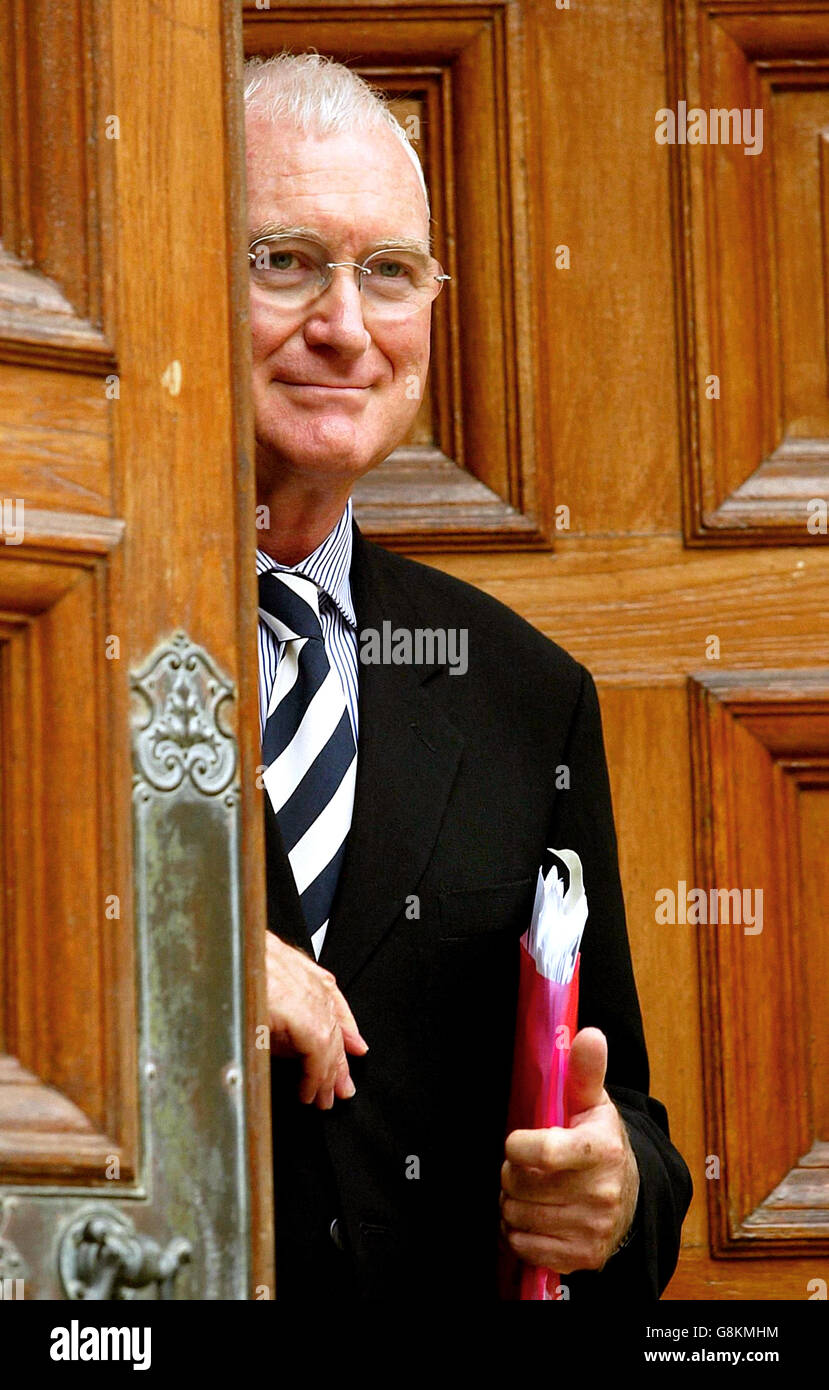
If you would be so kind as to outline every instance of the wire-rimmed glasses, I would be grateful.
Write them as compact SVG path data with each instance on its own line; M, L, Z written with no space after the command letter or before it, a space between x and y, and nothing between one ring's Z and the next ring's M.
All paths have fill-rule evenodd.
M327 290L337 268L352 269L364 302L364 311L389 319L405 318L430 304L450 277L445 274L439 262L427 252L404 246L387 246L371 253L362 262L332 261L328 250L322 244L303 237L275 233L250 241L248 253L252 283L279 309L294 312L306 309Z

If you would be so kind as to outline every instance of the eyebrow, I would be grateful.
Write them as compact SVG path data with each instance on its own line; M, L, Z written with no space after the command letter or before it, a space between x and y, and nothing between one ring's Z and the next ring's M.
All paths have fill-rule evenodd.
M268 221L258 226L250 236L249 246L266 237L283 236L311 240L325 246L324 240L316 229L302 225L292 225ZM405 249L425 255L431 255L429 244L421 240L404 237L390 237L371 243L369 248L360 253L366 255L374 251L389 249Z

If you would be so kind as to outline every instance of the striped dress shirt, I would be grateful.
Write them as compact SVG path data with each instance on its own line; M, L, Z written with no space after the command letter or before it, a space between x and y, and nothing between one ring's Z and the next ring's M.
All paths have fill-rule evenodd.
M320 589L320 619L326 653L331 667L339 675L356 745L358 741L358 660L356 618L351 595L350 576L352 553L352 504L350 498L341 518L323 542L310 555L294 566L281 565L261 550L256 551L257 576L270 569L294 572L312 580ZM260 614L258 628L260 737L263 738L282 645ZM312 941L318 956L325 930Z

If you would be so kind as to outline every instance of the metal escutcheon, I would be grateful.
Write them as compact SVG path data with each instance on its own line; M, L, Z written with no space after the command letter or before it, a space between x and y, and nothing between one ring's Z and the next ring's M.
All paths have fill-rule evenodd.
M193 1249L187 1240L176 1236L163 1248L153 1238L135 1231L131 1221L121 1213L113 1210L97 1209L78 1216L68 1226L62 1236L59 1253L59 1270L63 1288L67 1299L97 1301L132 1299L135 1291L156 1284L158 1299L172 1299L174 1280L181 1266L190 1260Z

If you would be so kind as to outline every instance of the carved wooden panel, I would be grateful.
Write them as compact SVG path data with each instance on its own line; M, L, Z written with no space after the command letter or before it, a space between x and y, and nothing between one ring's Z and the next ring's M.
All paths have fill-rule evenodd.
M827 537L826 506L829 495L829 344L826 309L829 298L829 216L826 131L829 126L829 3L792 6L789 1L667 0L670 65L668 108L674 113L676 149L666 152L675 162L674 237L679 279L680 342L686 538L692 543L824 543Z
M112 139L118 137L105 57L108 51L108 13L96 0L68 0L57 7L48 0L9 0L0 13L0 360L53 363L65 367L104 371L113 365L107 335L112 319L112 271L102 256L112 213Z
M695 759L695 883L706 896L697 900L706 1096L706 1183L714 1254L783 1256L829 1253L829 1048L825 1029L829 999L825 906L829 892L829 669L777 673L760 671L698 676L689 682ZM723 890L740 893L726 901Z
M112 786L128 786L128 751L121 735L128 713L121 663L104 659L106 637L121 627L115 617L122 521L116 520L113 458L116 361L107 334L112 322L113 143L105 139L106 118L113 116L107 11L97 0L71 0L58 8L42 0L10 0L0 15L0 490L2 550L0 569L0 841L2 845L2 970L0 984L0 1172L5 1181L100 1184L135 1179L138 1135L131 918L125 820L113 815Z
M253 450L243 242L242 33L239 0L166 0L160 7L123 0L9 0L0 13L0 1184L14 1194L8 1224L32 1275L25 1297L54 1298L72 1290L60 1279L54 1250L94 1187L99 1210L123 1204L142 1231L164 1245L175 1232L193 1256L173 1296L215 1298L273 1295L268 1054L254 1043L265 1011L261 802L253 770L258 764ZM178 680L158 711L146 662L170 649ZM221 741L230 772L220 788L196 786ZM219 736L207 717L218 682L224 693ZM163 744L163 777L143 775ZM197 226L202 253L194 272L192 227ZM177 756L188 775L169 785ZM181 649L173 632L194 634Z
M124 780L126 748L113 737L125 717L117 680L106 678L119 667L118 658L102 663L108 631L108 563L124 529L116 521L99 521L72 536L55 526L50 513L27 511L23 542L6 546L0 577L0 837L2 848L3 919L0 1006L0 1170L3 1180L83 1179L91 1184L130 1179L135 1173L135 1058L130 1047L133 963L131 934L122 930L130 909L115 890L124 880L126 825L107 817L111 779ZM58 698L71 679L72 700Z
M254 0L245 0L245 47L247 54L315 49L346 63L392 97L399 118L416 135L432 199L434 251L453 279L434 304L431 384L410 437L354 490L356 512L364 531L391 547L408 550L548 547L549 484L539 463L534 416L536 390L533 314L535 310L527 206L522 17L520 7L498 0L474 6L437 0L425 6L351 4L333 9L324 2L257 9Z

